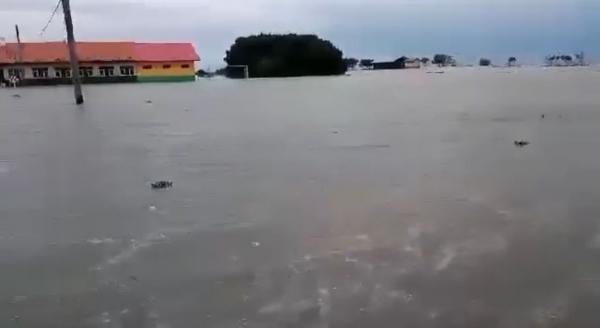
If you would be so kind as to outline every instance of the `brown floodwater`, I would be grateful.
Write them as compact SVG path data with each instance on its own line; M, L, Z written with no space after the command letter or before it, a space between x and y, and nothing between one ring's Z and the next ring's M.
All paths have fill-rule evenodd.
M84 87L86 105L75 107L70 86L0 90L0 327L22 328L55 327L171 328L184 327L463 327L600 327L600 86L600 70L594 69L448 69L445 74L427 74L427 69L410 71L356 72L352 76L246 80L210 79L194 83L97 85ZM173 189L151 190L150 182L171 179ZM515 147L515 139L531 142L523 147Z

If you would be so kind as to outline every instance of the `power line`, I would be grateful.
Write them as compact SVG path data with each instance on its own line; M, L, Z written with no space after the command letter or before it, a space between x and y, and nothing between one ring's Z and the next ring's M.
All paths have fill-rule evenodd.
M58 0L58 1L48 21L45 26L41 29L40 36L44 33L51 23L59 8L61 4L62 0Z

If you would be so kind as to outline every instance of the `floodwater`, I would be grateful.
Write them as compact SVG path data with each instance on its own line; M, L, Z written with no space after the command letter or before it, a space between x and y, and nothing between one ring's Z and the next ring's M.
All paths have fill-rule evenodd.
M85 86L86 105L75 107L70 87L0 89L0 327L115 327L171 328L182 327L464 327L600 327L600 72L593 69L448 69L445 74L428 74L426 70L355 73L351 76L238 81L219 79L177 84L103 85ZM162 179L174 181L172 190L151 191L150 182ZM526 147L515 147L514 140L531 141Z

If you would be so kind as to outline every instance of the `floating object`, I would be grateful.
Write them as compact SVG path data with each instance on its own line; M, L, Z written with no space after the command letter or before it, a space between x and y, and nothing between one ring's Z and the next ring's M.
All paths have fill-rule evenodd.
M138 281L138 279L135 275L131 275L130 274L129 279L134 281Z
M523 140L518 140L514 141L515 146L519 147L521 148L530 144L530 142Z
M146 100L147 105L148 104L152 104L153 103L152 100Z
M254 241L251 243L252 247L259 247L260 245L260 243L256 241Z
M165 189L170 188L173 186L173 182L172 181L160 180L162 181L157 181L152 183L151 185L152 189Z
M545 114L542 114L541 117L543 120L545 118Z
M19 94L13 94L12 97L17 98L21 98L21 95Z
M149 211L156 211L157 209L157 207L155 206L149 206Z

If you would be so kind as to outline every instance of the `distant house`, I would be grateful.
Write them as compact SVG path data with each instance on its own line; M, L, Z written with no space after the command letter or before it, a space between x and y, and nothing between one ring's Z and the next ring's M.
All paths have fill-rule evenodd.
M100 83L150 81L171 81L194 80L195 75L194 63L200 59L191 43L146 43L124 42L77 42L76 50L79 61L79 73L84 83ZM56 42L14 43L0 44L0 83L15 81L22 85L42 85L65 84L71 83L71 71L67 44L63 41Z
M419 68L421 67L421 63L420 59L416 58L400 57L394 61L384 62L373 62L372 66L374 70L383 70L398 69Z

